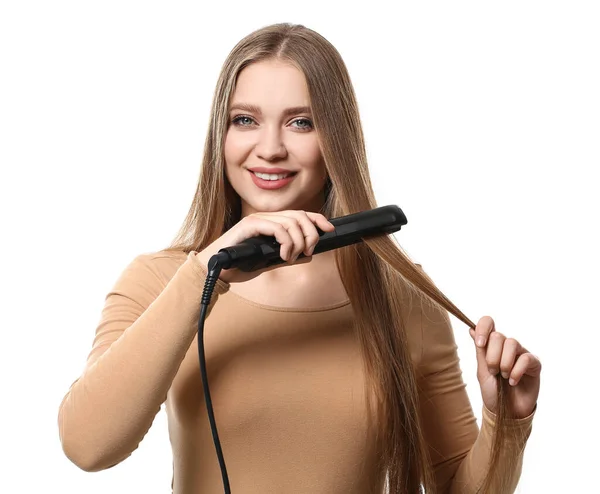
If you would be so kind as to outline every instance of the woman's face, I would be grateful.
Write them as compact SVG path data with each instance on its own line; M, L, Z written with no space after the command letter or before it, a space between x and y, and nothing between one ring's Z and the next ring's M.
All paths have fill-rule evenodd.
M301 71L290 65L272 61L254 62L240 72L230 106L228 127L225 144L225 172L229 181L241 199L242 217L255 212L273 212L293 209L318 212L324 202L324 186L326 182L325 164L321 154L317 134L313 127L309 104L309 97L304 76ZM290 179L272 181L262 180L249 170L258 168L267 173L293 173Z

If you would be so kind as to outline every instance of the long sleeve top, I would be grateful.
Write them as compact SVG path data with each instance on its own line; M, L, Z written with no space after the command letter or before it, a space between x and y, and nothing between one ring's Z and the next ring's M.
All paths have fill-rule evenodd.
M350 300L327 306L308 308L277 307L256 303L229 290L229 283L218 279L204 325L205 353L212 403L231 488L233 493L379 494L384 492L385 474L379 467L375 425L367 420L365 378L359 344L352 330L353 312ZM127 459L138 447L164 403L173 457L172 492L178 494L223 493L222 479L206 409L200 373L197 338L201 300L207 269L194 252L161 251L137 255L125 268L106 297L85 367L64 396L58 412L59 435L66 457L86 472L107 469ZM433 313L424 306L413 307L407 320L411 356L417 373L421 415L440 493L475 493L486 474L495 416L484 407L479 430L461 375L456 346L448 314ZM507 446L498 463L513 492L519 478L523 452L534 415L509 422L508 426L521 429L523 439ZM517 456L518 469L506 469L506 458Z

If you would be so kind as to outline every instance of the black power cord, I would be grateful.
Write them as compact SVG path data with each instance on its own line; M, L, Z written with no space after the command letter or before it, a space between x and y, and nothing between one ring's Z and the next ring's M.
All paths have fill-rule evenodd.
M225 463L220 443L211 400L207 376L203 335L204 337L204 322L213 291L218 279L220 273L224 266L226 268L230 265L231 257L224 252L220 252L209 259L208 266L208 271L201 302L201 308L198 325L198 348L202 381L203 385L205 400L213 438L222 474L224 489L225 494L231 494L230 486Z

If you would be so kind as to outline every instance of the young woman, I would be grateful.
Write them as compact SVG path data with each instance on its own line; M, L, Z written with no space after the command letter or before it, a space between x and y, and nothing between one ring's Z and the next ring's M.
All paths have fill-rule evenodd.
M179 494L222 493L222 480L205 407L198 361L197 327L208 259L220 249L260 234L277 238L285 264L247 274L235 269L221 271L206 319L204 341L212 400L232 493L383 493L386 479L391 493L513 492L520 476L523 451L530 432L540 384L541 362L516 341L495 330L493 320L487 315L474 324L446 298L418 264L414 264L389 235L311 257L320 230L332 231L329 219L377 207L370 181L359 114L349 75L337 50L320 35L301 25L275 24L253 32L236 45L225 62L215 92L202 169L192 206L179 234L167 249L133 258L108 294L85 369L68 391L59 409L59 429L64 453L84 471L98 471L119 464L136 449L165 401L173 453L173 491ZM471 328L484 406L481 431L477 425L463 382L448 310Z

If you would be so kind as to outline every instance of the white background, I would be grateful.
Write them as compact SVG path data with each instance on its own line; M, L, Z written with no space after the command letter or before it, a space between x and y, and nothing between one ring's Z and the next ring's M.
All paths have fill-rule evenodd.
M0 8L0 189L2 288L2 406L1 437L3 456L0 492L170 493L171 454L164 408L138 450L123 463L100 473L83 473L63 455L58 437L57 410L65 391L82 370L106 294L122 270L137 254L163 248L176 232L190 204L198 176L213 90L223 61L236 42L255 29L278 21L301 23L325 36L342 54L355 86L366 137L372 178L379 205L398 204L407 215L409 224L395 235L412 258L423 266L442 290L475 322L484 314L494 317L498 330L515 337L543 361L542 388L534 427L526 452L519 493L590 492L596 489L598 429L593 400L597 394L599 265L597 168L600 164L600 16L593 2L429 2L391 7L371 1L359 7L321 2L132 2L3 1ZM481 418L481 400L475 374L475 351L466 326L452 317L467 387L477 416Z

